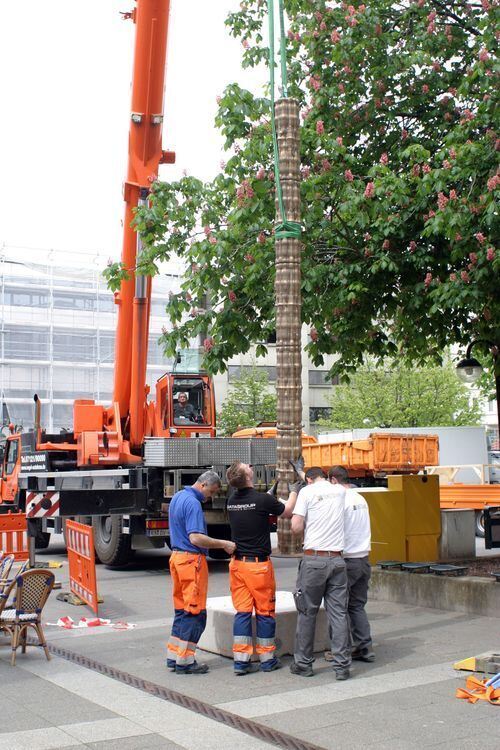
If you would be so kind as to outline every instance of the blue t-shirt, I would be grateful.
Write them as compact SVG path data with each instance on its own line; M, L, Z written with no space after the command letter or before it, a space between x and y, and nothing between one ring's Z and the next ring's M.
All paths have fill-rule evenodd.
M174 495L169 506L169 517L170 545L172 549L192 552L206 555L208 550L194 546L189 539L189 533L198 533L207 534L207 526L201 503L205 500L202 493L191 486L185 488Z

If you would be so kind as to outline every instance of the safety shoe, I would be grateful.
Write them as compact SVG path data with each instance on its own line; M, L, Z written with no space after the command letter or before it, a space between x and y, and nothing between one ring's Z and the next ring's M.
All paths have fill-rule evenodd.
M175 672L177 674L193 674L198 675L207 673L209 670L208 664L200 664L195 662L192 664L188 665L184 668L176 667Z
M259 668L257 664L250 664L240 667L234 666L234 673L236 676L240 676L248 674L258 672Z
M371 648L365 646L365 648L353 651L351 655L353 660L356 660L370 663L371 662L375 661L375 654Z
M312 666L308 665L307 667L301 667L293 661L290 665L290 672L298 676L305 677L310 677L314 675L313 671Z
M338 681L344 681L350 678L350 673L349 669L336 669L338 670L334 670L335 678Z
M326 660L324 661L331 662L334 660L334 656L332 651L330 650L325 650L324 655L324 659Z
M281 662L278 658L274 658L276 659L270 664L261 664L260 669L263 672L269 672L274 671L279 669L283 666Z
M176 661L173 659L167 659L166 662L166 667L170 670L175 672L176 668Z

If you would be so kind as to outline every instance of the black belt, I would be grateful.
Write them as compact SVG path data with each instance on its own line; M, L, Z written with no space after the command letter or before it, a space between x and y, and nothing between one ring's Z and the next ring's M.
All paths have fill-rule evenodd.
M269 556L265 555L248 555L240 553L235 553L233 558L239 561L250 562L265 562L269 560Z

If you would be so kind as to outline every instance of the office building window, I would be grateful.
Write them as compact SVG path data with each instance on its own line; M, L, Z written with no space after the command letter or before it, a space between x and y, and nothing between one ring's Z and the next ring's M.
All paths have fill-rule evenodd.
M236 366L230 365L228 368L228 381L232 382L240 378L242 375L251 373L254 369L258 373L263 371L267 372L269 382L273 383L276 382L276 366Z
M327 407L309 407L309 415L310 423L312 424L316 423L320 420L328 420L331 416L331 408Z
M338 376L334 376L333 378L329 378L327 370L309 370L308 374L308 378L309 386L317 386L328 387L332 385L337 385L339 381Z

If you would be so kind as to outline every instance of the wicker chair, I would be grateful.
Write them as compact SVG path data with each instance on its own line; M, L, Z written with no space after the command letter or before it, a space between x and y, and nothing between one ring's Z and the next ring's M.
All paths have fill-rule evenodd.
M30 626L35 630L38 636L38 645L43 646L47 659L51 658L46 644L41 622L41 613L54 584L55 577L49 570L41 569L34 569L22 573L15 578L5 593L0 593L0 628L10 635L12 652L11 664L14 666L16 662L16 650L20 644L22 648L22 653L25 653L27 644L27 631ZM6 603L12 593L14 597L14 608L6 609Z
M18 569L14 572L10 571L10 578L0 578L0 594L2 594L7 588L11 586L12 582L16 577L24 572L29 569L29 560L26 560L19 565Z
M4 588L7 581L8 581L10 572L15 559L15 557L13 554L9 554L2 557L0 561L0 585L3 585Z

